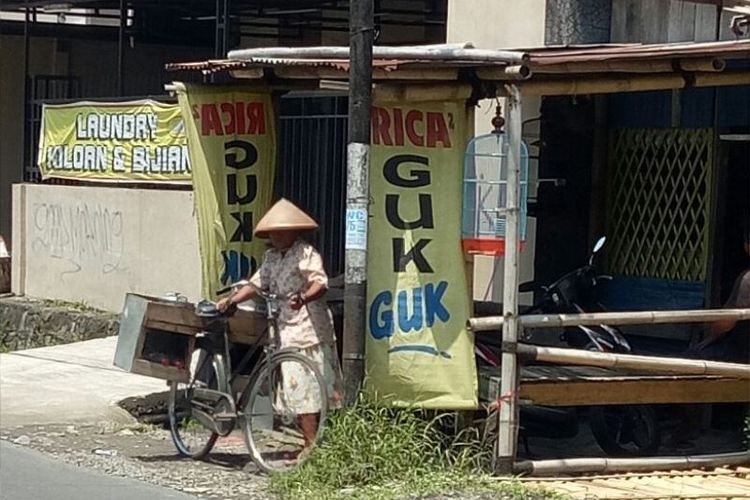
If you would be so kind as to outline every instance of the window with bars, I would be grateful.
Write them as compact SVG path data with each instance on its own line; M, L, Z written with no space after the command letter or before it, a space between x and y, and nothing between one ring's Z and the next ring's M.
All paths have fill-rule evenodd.
M28 79L28 99L26 103L25 132L24 182L41 182L41 175L37 163L40 130L42 118L42 107L45 102L55 100L75 98L79 96L80 83L78 78L69 76L47 75L34 75Z
M608 269L612 274L673 280L704 281L706 277L712 176L714 162L715 134L712 129L624 129L614 131L610 144L610 167L607 218L608 249L607 253Z

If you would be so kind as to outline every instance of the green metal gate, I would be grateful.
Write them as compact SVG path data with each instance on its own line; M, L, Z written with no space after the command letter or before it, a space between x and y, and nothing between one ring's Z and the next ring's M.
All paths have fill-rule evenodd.
M612 274L673 280L705 281L708 255L711 206L711 191L716 138L712 129L624 129L613 132L610 144L610 166L607 220L608 249L607 256L609 270Z

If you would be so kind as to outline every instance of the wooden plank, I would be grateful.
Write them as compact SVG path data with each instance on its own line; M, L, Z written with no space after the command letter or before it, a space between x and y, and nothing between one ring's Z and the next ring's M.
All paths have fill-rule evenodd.
M636 479L614 478L605 480L610 484L626 491L630 491L630 497L637 493L647 493L657 498L665 496L664 491L649 484L645 484L641 482L641 478ZM594 480L595 482L600 480Z
M668 21L668 37L667 41L670 43L693 41L695 32L695 22L696 4L679 0L671 0L670 5L670 11Z
M631 16L631 5L634 2L639 0L612 0L611 9L611 41L614 43L633 42L633 37L629 35L629 16Z
M750 481L737 477L737 471L729 469L722 469L715 472L695 470L647 473L631 473L580 477L571 479L561 478L521 478L524 484L541 487L554 491L567 493L575 497L595 495L600 498L619 499L623 498L636 499L671 498L697 499L722 498L750 498Z
M736 14L722 9L721 14L721 19L719 27L720 34L719 39L723 41L732 41L737 39L737 36L732 32L731 27L731 20Z
M619 404L699 403L720 402L750 402L750 385L747 380L726 379L652 380L643 378L642 380L625 381L567 382L521 382L520 398L530 400L535 404L554 406L575 406Z
M144 324L145 328L155 330L161 330L172 333L178 333L186 335L194 336L200 332L200 329L188 325L169 323L153 319L147 319Z
M167 303L163 302L149 302L146 313L146 321L153 320L174 324L188 326L193 328L202 329L203 325L202 319L195 315L192 304Z
M689 476L674 476L676 477L664 478L659 478L659 481L672 487L672 491L683 494L696 495L703 495L712 494L717 495L727 493L724 491L719 491L707 485L711 482L711 477L701 478L696 478L699 483L695 483L695 479Z
M657 1L639 2L640 6L640 21L638 26L632 27L638 30L639 38L637 40L643 43L661 43L665 41L667 34L667 26L669 15L670 3L661 0Z
M165 366L142 359L134 360L131 372L142 375L167 380L171 380L181 382L189 382L189 372L185 369L181 369L171 366Z
M714 492L720 492L723 494L730 494L734 497L742 497L740 496L750 497L750 481L736 477L728 476L715 476L710 478L705 484L712 488ZM700 478L691 478L691 481L696 481Z
M264 335L267 328L267 320L263 315L253 312L238 310L236 314L229 318L228 325L229 335L230 341L246 344L254 344L262 334Z
M696 6L694 30L694 41L701 42L714 41L716 38L716 16L717 10L715 5L700 4Z
M750 496L750 483L741 479L722 476L710 476L702 479L697 477L683 478L683 481L697 487L706 489L711 493L734 497L743 495ZM736 479L740 482L735 483L731 479Z
M630 484L623 484L628 482L615 479L594 479L587 481L591 484L595 484L600 485L607 489L612 491L612 493L608 493L604 498L627 498L633 495L633 486Z

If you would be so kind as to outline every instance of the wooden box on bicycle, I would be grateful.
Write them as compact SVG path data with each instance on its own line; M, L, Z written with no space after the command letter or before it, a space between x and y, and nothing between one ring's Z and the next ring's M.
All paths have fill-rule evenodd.
M114 365L129 372L166 380L183 381L189 380L189 369L191 356L195 346L195 336L205 328L203 320L194 314L194 304L184 301L178 301L144 295L129 293L126 297L124 307L121 316ZM231 342L251 344L255 343L265 328L265 321L262 315L248 311L239 310L229 321L228 328L229 338Z

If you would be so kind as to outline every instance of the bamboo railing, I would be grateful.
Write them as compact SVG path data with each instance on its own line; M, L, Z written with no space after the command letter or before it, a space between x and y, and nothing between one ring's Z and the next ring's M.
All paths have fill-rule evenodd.
M674 358L588 351L577 349L546 347L510 342L505 338L503 356L512 356L519 361L539 361L556 364L568 364L614 368L622 368L674 374L716 376L746 380L750 380L750 365L694 359ZM513 454L512 469L516 473L542 476L556 474L630 472L650 470L724 466L750 463L750 451L729 454L676 457L654 457L623 459L599 458L585 458L515 462L515 448L508 447ZM583 313L579 314L546 314L509 317L518 324L519 330L526 328L550 328L605 325L614 326L644 324L689 323L713 322L723 320L750 320L750 309L721 309L711 310ZM505 327L506 320L503 316L472 318L468 321L468 327L474 332L496 330ZM500 419L499 425L506 427L505 440L508 431L519 428L517 412L514 418ZM748 399L750 402L750 382L748 382ZM507 455L499 455L508 461ZM513 393L507 390L503 393Z
M750 462L750 451L743 452L707 455L640 458L585 458L527 461L522 461L515 464L514 469L515 473L536 476L548 476L558 474L593 473L641 472L654 470L656 468L660 470L679 470L703 468L742 465Z
M575 326L594 326L604 324L612 326L679 323L712 322L722 320L750 320L750 309L716 309L708 310L652 311L590 313L572 314L545 314L520 316L520 321L524 328L551 328ZM501 316L471 318L467 324L472 331L486 331L500 329L505 319Z

